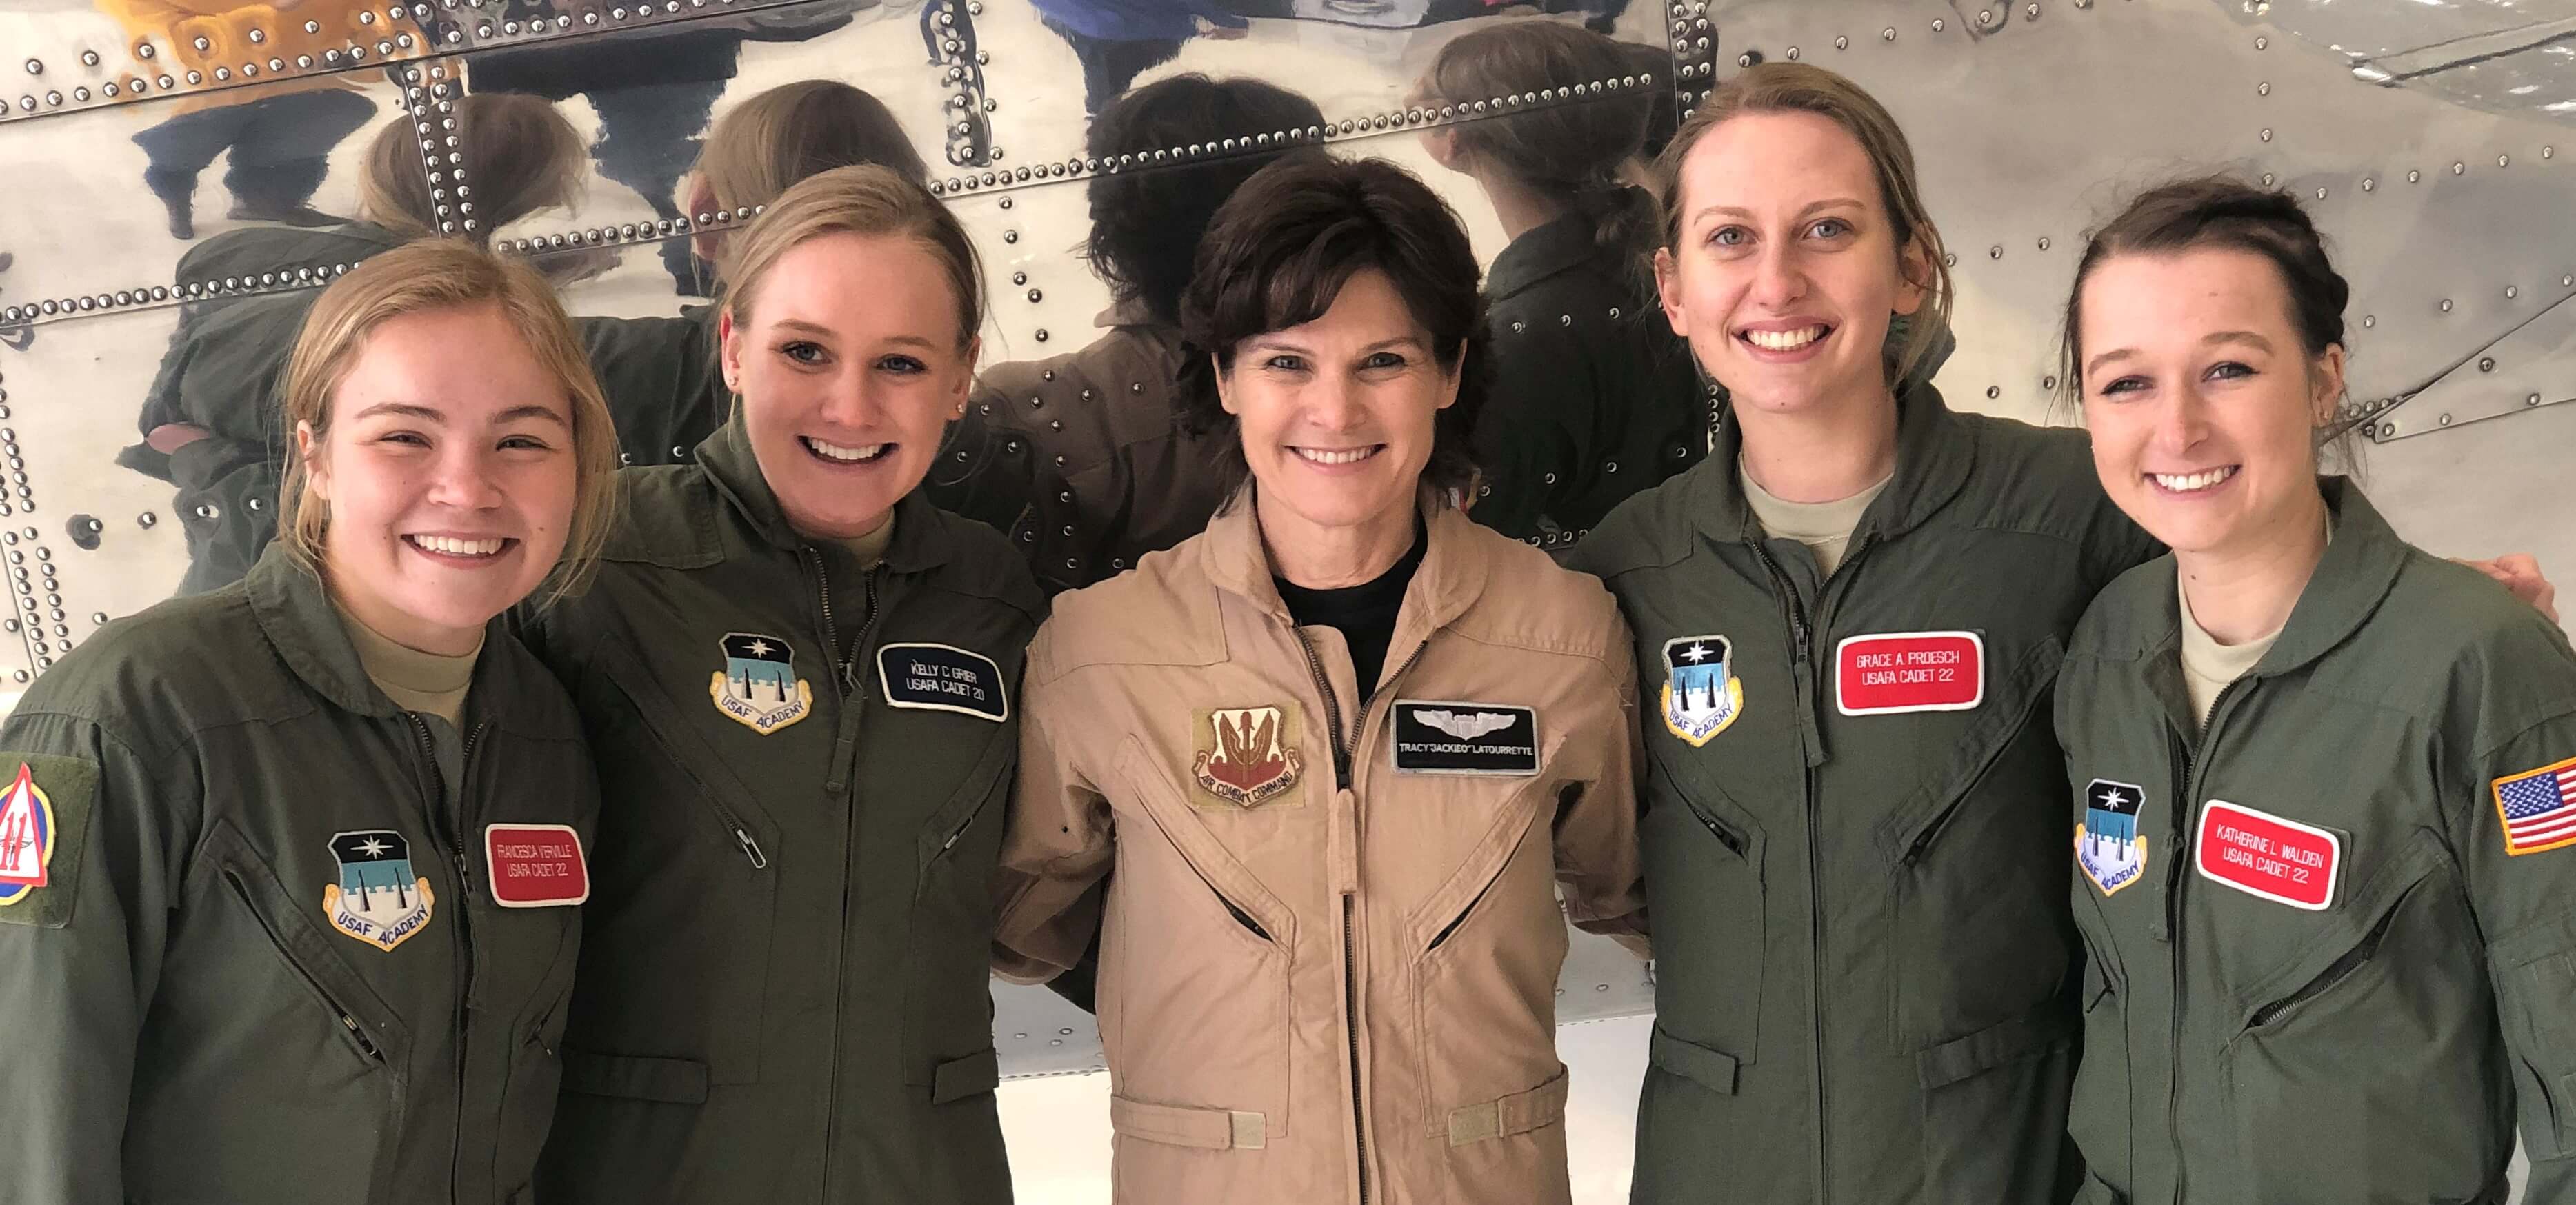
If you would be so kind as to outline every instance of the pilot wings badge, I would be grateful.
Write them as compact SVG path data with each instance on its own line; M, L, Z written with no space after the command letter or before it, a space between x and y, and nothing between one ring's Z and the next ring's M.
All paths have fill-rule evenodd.
M1742 712L1743 696L1741 681L1731 672L1731 642L1721 634L1674 638L1664 643L1662 653L1668 677L1661 693L1661 714L1668 730L1694 747L1701 747L1732 724Z
M1211 797L1240 808L1252 808L1283 794L1297 783L1302 767L1292 708L1267 706L1212 710L1199 713L1194 728L1209 737L1215 748L1200 748L1194 756L1193 771L1198 787Z

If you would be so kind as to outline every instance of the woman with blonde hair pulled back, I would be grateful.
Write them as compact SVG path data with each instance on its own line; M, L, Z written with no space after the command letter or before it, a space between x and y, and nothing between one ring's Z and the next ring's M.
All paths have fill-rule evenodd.
M1953 290L1907 140L1888 110L1849 79L1810 65L1772 62L1716 88L1659 159L1664 226L1655 266L1665 317L1732 400L1708 460L1615 511L1569 558L1605 580L1634 629L1643 692L1659 701L1645 725L1649 773L1642 833L1659 1005L1640 1110L1635 1200L2013 1204L2063 1201L2081 1168L2064 1157L2083 957L2070 916L2066 765L2048 707L2074 623L2105 584L2159 550L2102 492L2084 433L1950 411L1935 387L1908 379L1945 339ZM1896 317L1909 318L1905 339L1883 348Z
M13 1201L334 1200L410 1203L524 1202L554 1103L598 798L593 762L571 699L499 618L524 603L541 608L585 579L612 517L616 455L604 404L550 289L529 267L456 241L427 241L384 252L333 283L311 307L287 370L283 422L295 439L275 540L242 581L111 623L41 676L0 730L0 997L12 1039L0 1069L0 1197Z
M584 957L563 1048L566 1089L539 1180L548 1202L890 1201L987 1205L1011 1198L997 1115L986 964L993 925L988 890L1018 751L1019 664L1042 604L1024 563L992 529L934 509L916 491L968 394L982 326L981 266L958 220L916 180L882 166L838 167L795 183L730 240L715 327L731 416L684 464L629 468L617 481L624 514L589 590L536 617L529 639L575 695L617 806L601 835Z

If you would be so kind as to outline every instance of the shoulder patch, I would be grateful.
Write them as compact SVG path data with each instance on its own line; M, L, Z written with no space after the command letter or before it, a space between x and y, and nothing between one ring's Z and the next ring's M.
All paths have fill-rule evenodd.
M957 712L1000 723L1009 718L1009 703L1001 669L992 658L948 644L922 642L881 644L877 654L880 682L887 703L893 707Z
M2491 787L2502 823L2507 854L2517 856L2576 844L2576 757L2532 770L2493 779ZM5 839L5 828L0 828L0 839Z
M100 777L98 764L78 758L30 754L0 754L0 766L10 759L19 762L12 783L0 795L0 923L62 929L70 922L77 894L76 882L91 822Z

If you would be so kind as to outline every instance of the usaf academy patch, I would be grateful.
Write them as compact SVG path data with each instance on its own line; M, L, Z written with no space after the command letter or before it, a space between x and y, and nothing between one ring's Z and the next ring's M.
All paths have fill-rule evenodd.
M1539 772L1540 761L1534 708L1476 703L1399 700L1394 704L1394 736L1391 753L1395 770L1406 773L1528 776Z
M389 829L334 833L329 845L339 867L339 883L324 886L324 914L333 928L381 950L390 951L424 929L431 919L435 897L426 878L417 875L410 859L407 838Z
M2080 823L2075 836L2076 863L2083 872L2107 897L2141 879L2148 859L2148 839L2136 831L2144 796L2144 790L2136 785L2095 778L2086 789L2084 820Z
M1741 681L1731 673L1731 642L1722 635L1680 637L1665 642L1662 653L1668 676L1661 693L1661 713L1668 730L1694 747L1700 747L1731 725L1740 714L1743 704Z
M783 639L758 633L729 633L721 640L726 667L713 675L709 692L718 711L765 736L798 722L812 713L813 694L809 682L795 676L792 647Z
M934 643L893 643L880 646L877 657L881 686L889 706L956 712L996 722L1007 721L1009 710L1007 694L998 665L989 657L953 646Z
M1221 709L1198 712L1193 728L1209 742L1194 753L1193 772L1198 788L1215 799L1240 808L1253 808L1286 792L1299 780L1302 764L1294 722L1295 712L1293 705Z
M74 878L80 864L99 779L98 765L80 759L22 754L14 780L0 795L0 923L60 929L69 922L76 896Z

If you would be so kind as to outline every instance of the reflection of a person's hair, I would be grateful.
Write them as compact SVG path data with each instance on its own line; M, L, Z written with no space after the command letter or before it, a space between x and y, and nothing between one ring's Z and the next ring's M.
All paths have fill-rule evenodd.
M178 328L138 416L144 440L119 452L118 463L177 485L174 503L191 554L181 593L210 590L243 576L274 534L274 509L286 433L279 429L275 395L302 321L317 293L309 290L219 298L182 307ZM331 265L357 263L419 237L466 236L459 195L439 196L430 188L411 122L401 118L380 129L362 159L359 221L329 229L252 227L207 239L182 258L177 275L183 283L269 273L283 266L312 268L321 277ZM575 199L584 153L578 134L556 108L539 98L497 94L465 97L455 106L478 225L469 237L482 242L501 223Z
M826 170L862 164L882 164L915 179L926 178L926 166L890 110L869 92L835 81L800 81L768 89L728 109L710 128L689 178L690 214L764 207L797 182ZM607 396L629 464L679 462L727 419L729 409L715 364L715 306L688 305L677 318L576 317L575 324ZM693 232L688 247L721 277L727 224Z
M1500 530L1523 538L1586 530L1617 502L1691 465L1704 453L1707 395L1687 354L1657 317L1648 268L1656 224L1654 199L1639 183L1657 93L1641 87L1437 127L1425 136L1434 159L1476 181L1511 242L1488 270L1488 295L1496 387L1478 424L1477 453L1485 474L1470 514ZM1542 19L1493 23L1460 35L1443 46L1417 90L1426 104L1447 104L1635 73L1638 62L1629 48L1575 24Z
M1183 167L1094 175L1087 184L1091 230L1085 250L1092 267L1111 287L1117 303L1096 320L1106 331L1082 350L1043 361L999 364L987 370L930 483L933 501L1010 533L1051 592L1101 581L1199 531L1223 498L1205 439L1177 422L1175 375L1182 353L1176 313L1202 237L1217 210L1244 181L1287 149L1279 148ZM1117 99L1092 125L1087 154L1102 158L1322 124L1322 114L1308 98L1261 81L1189 75L1161 80Z
M734 106L713 124L690 178L688 213L692 216L766 206L794 183L834 167L871 163L890 167L913 179L927 179L928 168L893 114L877 97L848 84L830 80L804 80L771 88ZM709 264L719 264L728 226L700 228L692 239L692 250Z

